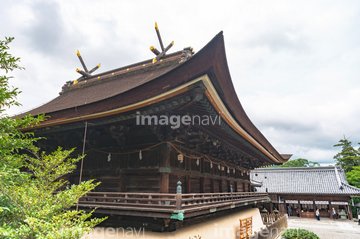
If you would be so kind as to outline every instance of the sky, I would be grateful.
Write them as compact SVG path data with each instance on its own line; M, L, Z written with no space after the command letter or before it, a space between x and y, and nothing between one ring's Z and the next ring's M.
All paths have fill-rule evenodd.
M303 158L318 162L323 165L334 164L333 156L341 149L332 146L345 136L357 147L360 137L360 1L312 1L259 1L255 0L219 1L122 1L64 0L54 1L28 0L1 0L0 13L0 36L3 41L5 36L16 37L11 46L11 54L21 57L21 64L26 70L13 72L11 83L22 91L18 99L23 107L14 107L6 112L10 115L30 110L49 101L57 96L65 82L77 79L80 75L74 70L82 68L75 51L79 50L88 68L92 68L101 63L98 73L153 58L153 54L149 49L151 45L160 48L154 28L157 21L165 47L172 41L176 43L169 52L177 51L190 46L197 52L204 46L219 32L223 31L228 64L232 79L239 99L250 119L279 152L293 154L292 159Z

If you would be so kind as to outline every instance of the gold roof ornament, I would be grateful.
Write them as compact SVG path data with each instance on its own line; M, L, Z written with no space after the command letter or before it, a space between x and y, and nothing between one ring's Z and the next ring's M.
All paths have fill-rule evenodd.
M78 49L77 51L77 55L82 65L84 70L76 69L76 72L80 73L83 76L79 79L74 81L73 83L75 84L82 80L82 79L86 78L91 77L91 73L92 73L98 69L100 68L101 64L99 64L89 71L86 66Z
M174 45L174 41L172 41L165 49L164 47L159 30L157 23L155 21L155 28L157 35L161 48L161 52L158 50L153 46L150 47L150 50L157 56L153 59L152 63L154 63L161 59L164 55L165 57L166 52Z

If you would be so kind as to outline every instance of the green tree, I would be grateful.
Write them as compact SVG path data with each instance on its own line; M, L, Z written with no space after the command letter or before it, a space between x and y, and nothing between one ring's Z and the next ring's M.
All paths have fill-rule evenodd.
M341 151L333 157L336 161L336 165L340 165L345 171L346 172L350 172L353 168L355 166L360 166L360 154L359 150L354 149L352 145L352 142L347 139L344 136L344 139L339 140L339 143L334 145L334 147L342 147Z
M346 177L349 184L354 186L360 188L360 166L354 166L352 170L346 173Z
M50 154L43 153L34 144L38 139L30 132L22 132L21 129L30 127L38 124L45 119L44 115L33 117L28 115L21 119L8 117L5 113L5 108L18 105L16 98L20 91L9 84L11 77L6 75L11 71L23 68L18 65L20 59L12 56L8 51L13 38L7 38L0 42L0 70L5 71L5 75L0 75L0 238L21 238L27 239L44 238L79 238L104 219L90 219L91 213L69 210L78 200L82 196L96 187L92 180L86 181L65 190L61 190L67 182L61 178L73 170L81 157L75 158L69 157L73 150L61 150L61 148Z
M282 167L312 167L319 166L321 165L317 162L313 162L306 159L301 158L297 158L299 159L289 160L289 161L285 163L278 167L284 168Z

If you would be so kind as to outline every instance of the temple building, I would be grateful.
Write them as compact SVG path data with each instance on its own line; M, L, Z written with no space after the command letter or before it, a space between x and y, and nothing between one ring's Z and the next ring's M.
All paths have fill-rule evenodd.
M288 168L264 168L256 169L251 171L251 179L262 184L255 186L257 192L268 192L271 199L270 210L274 207L284 214L290 211L293 216L297 216L311 218L316 218L315 211L319 209L321 217L326 217L333 218L330 212L333 207L338 213L340 218L352 220L352 214L350 208L351 196L360 196L360 189L349 185L346 179L344 170L339 166L328 166L326 167L310 167Z
M248 118L237 97L230 75L226 59L223 33L219 32L202 50L195 54L190 46L174 53L165 54L173 44L164 49L160 36L161 51L151 47L156 58L97 74L92 73L100 66L88 71L79 53L77 53L85 70L76 70L83 75L77 80L66 82L59 96L51 101L27 113L34 115L44 113L50 118L38 126L31 129L36 135L46 137L46 140L39 141L39 146L48 151L55 150L59 145L67 149L76 147L75 154L87 154L83 161L71 175L67 178L72 185L84 180L95 179L101 182L94 192L87 194L79 203L79 208L88 210L97 207L96 213L108 215L118 215L119 220L146 221L155 225L154 230L174 229L191 223L191 219L204 220L210 216L226 214L244 209L261 202L269 202L268 193L251 193L250 178L250 170L258 167L286 162L291 155L280 155Z

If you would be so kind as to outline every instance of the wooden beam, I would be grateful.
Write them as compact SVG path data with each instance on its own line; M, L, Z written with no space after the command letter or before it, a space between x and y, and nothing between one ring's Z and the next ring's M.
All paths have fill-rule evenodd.
M169 144L167 144L161 148L160 159L160 167L169 168L170 170L170 151L171 149ZM161 173L160 176L160 193L169 193L169 173Z
M187 175L186 177L185 192L186 193L190 193L191 191L191 180L190 175Z
M161 173L160 178L160 193L169 193L169 173Z
M354 220L353 219L352 213L350 205L347 205L347 209L349 217L348 219L350 220Z
M167 144L162 147L161 146L160 161L160 167L170 167L170 156L171 146L168 144Z
M206 181L204 177L201 177L200 180L201 193L205 193L205 181Z
M211 185L211 193L215 193L214 180L214 178L212 178L210 179Z
M119 182L119 192L126 192L126 176L125 174L121 174L121 176Z
M191 159L186 157L185 160L185 167L186 171L191 171Z

